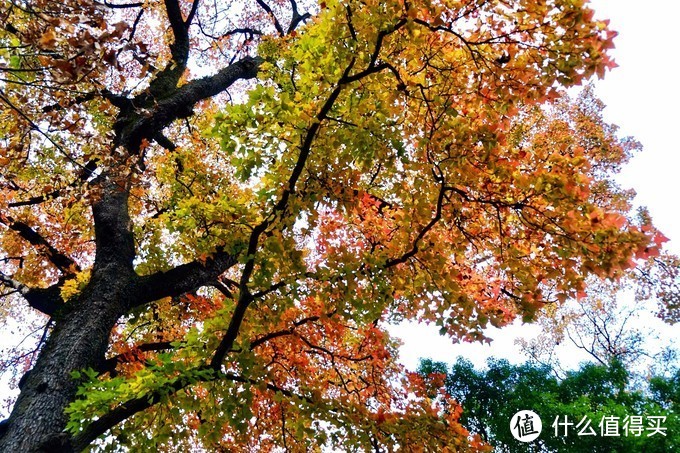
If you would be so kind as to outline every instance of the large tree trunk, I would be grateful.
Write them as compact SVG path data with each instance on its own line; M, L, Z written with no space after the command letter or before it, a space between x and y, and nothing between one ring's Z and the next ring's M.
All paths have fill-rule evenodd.
M7 430L0 441L0 452L73 451L64 432L67 420L64 410L75 399L78 382L71 377L72 371L98 367L106 352L110 331L121 314L121 300L127 298L121 291L120 279L113 275L109 277L114 286L106 288L108 282L103 281L95 288L90 287L77 302L77 306L58 321L45 347L41 352L35 366L28 374L12 413L7 422Z
M91 281L76 301L71 301L55 315L55 326L33 369L29 373L9 419L3 422L0 432L0 452L77 451L86 446L71 444L71 437L64 431L67 421L64 410L75 399L78 384L71 376L71 372L90 368L97 369L105 357L111 330L117 320L132 308L165 297L179 295L215 281L216 277L237 262L236 257L219 249L209 260L198 260L155 275L139 278L133 268L135 251L128 206L130 168L120 168L108 168L90 184L101 189L101 199L93 205L96 251ZM246 57L224 68L214 75L196 80L177 88L177 82L185 67L188 53L188 23L184 23L177 2L167 2L169 16L176 41L172 48L173 60L157 77L149 89L153 96L143 93L134 100L112 100L121 110L114 126L113 148L122 147L135 156L143 139L162 140L162 130L176 119L190 116L192 106L225 90L237 80L255 78L262 58ZM152 116L139 116L135 110L138 105L155 110ZM51 290L59 300L56 284ZM42 307L39 302L33 301L32 307ZM41 295L40 290L34 289L30 293Z
M64 411L76 397L78 382L72 378L72 372L89 368L100 369L108 347L110 334L117 320L134 308L162 298L180 295L216 281L217 277L237 262L237 257L220 250L207 260L199 260L143 277L137 275L133 266L135 248L128 208L128 195L124 178L117 180L102 178L102 198L92 207L95 230L96 256L90 281L81 294L58 309L53 318L55 326L33 369L27 375L20 394L9 419L3 422L0 434L0 452L16 453L33 452L70 452L82 450L93 437L74 440L65 430L68 419ZM59 288L56 284L48 291L50 295ZM111 426L105 426L97 435L104 433Z
M78 382L72 377L71 372L89 368L98 369L108 348L110 333L117 320L133 305L137 287L138 278L133 269L134 247L127 204L128 194L120 185L109 180L105 184L101 200L93 205L97 251L90 281L81 294L74 300L70 301L55 316L55 326L33 369L29 373L23 383L20 395L9 418L4 424L4 433L0 439L0 452L61 452L76 451L69 441L70 436L64 431L68 420L65 409L76 397Z

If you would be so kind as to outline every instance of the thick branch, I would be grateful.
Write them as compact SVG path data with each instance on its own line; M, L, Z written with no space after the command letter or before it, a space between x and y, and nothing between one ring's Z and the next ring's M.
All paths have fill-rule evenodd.
M169 151L174 151L177 149L177 145L162 133L160 132L155 135L154 139L156 142L158 144L164 148Z
M263 60L257 57L246 57L224 68L214 75L194 80L173 91L172 94L156 102L152 106L153 110L147 115L133 115L129 118L124 116L119 119L115 127L118 134L117 141L131 152L138 150L143 139L154 140L163 129L177 119L187 118L193 114L193 106L200 101L214 96L224 91L238 80L256 78L259 66Z
M303 14L299 14L298 6L296 0L290 0L292 10L292 14L291 21L288 28L287 33L288 34L292 33L302 21L304 21L311 17L311 14L307 12Z
M150 84L149 91L154 98L161 98L172 92L185 70L189 55L190 48L189 29L190 22L186 22L183 18L181 8L178 0L165 0L165 7L167 15L173 35L175 41L170 45L171 55L171 59L166 66L156 77ZM192 8L191 19L199 1L195 0Z
M91 423L81 432L70 441L74 451L80 451L87 447L90 443L113 427L137 413L142 411L158 403L163 396L174 393L190 385L190 381L184 378L178 378L162 389L164 391L157 391L143 397L129 400L99 418Z
M212 359L210 365L214 370L219 371L221 370L222 363L226 355L232 348L237 337L246 312L253 299L252 295L247 291L242 291L226 332L220 343L216 349Z
M190 11L185 21L185 25L187 29L189 28L192 23L198 9L199 4L201 0L193 0L192 6Z
M219 250L214 256L202 261L195 261L181 265L167 271L155 273L141 278L140 289L140 297L135 305L142 305L166 297L178 296L195 290L203 286L213 284L217 277L231 267L237 263L237 256Z
M63 190L58 189L50 192L46 194L37 196L31 197L25 200L9 203L7 207L19 207L40 204L48 200L56 198L60 196ZM70 184L69 187L75 186L75 184Z
M212 97L224 91L239 79L252 79L256 77L260 65L264 60L259 57L244 57L244 58L222 69L217 73L213 75L194 80L181 87L173 97L176 104L181 101L185 101L193 105L199 101L205 99Z
M31 307L49 316L54 315L64 304L61 295L59 285L54 285L47 288L31 288L5 275L0 273L0 283L19 292Z

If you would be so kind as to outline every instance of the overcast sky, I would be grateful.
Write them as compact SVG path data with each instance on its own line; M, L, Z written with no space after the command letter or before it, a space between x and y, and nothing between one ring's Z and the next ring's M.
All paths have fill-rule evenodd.
M605 118L611 123L618 125L622 136L633 136L641 142L644 148L623 171L618 179L623 186L635 189L638 195L635 202L649 208L655 224L671 241L668 245L676 253L680 253L680 142L675 135L680 133L680 90L678 82L680 65L680 55L676 36L680 14L680 0L593 0L591 4L598 18L611 20L611 28L619 32L613 53L619 67L608 73L605 79L596 83L596 93L606 103ZM490 356L507 358L514 362L521 362L527 359L518 353L513 341L517 336L536 331L536 327L518 324L491 334L496 339L489 347L478 344L453 345L447 338L439 336L436 329L410 324L392 330L393 334L401 337L405 343L401 350L401 361L411 369L416 366L420 357L429 356L436 360L453 362L457 356L464 355L479 367ZM661 336L668 338L672 334L680 345L680 329L655 324ZM583 357L564 357L566 362L575 366Z

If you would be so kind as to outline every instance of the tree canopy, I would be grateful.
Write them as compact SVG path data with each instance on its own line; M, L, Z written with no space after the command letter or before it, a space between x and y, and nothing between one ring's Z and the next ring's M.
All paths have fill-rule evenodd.
M396 364L396 345L383 329L387 322L409 318L432 322L455 340L480 340L487 325L502 326L517 318L532 319L539 307L582 294L588 275L616 278L637 261L656 256L665 239L646 216L629 213L631 193L619 188L610 178L639 146L602 120L602 105L588 89L576 100L566 99L561 88L579 84L615 65L607 53L615 34L580 0L323 1L261 0L250 2L192 1L0 0L0 130L0 192L2 316L25 322L35 311L48 319L38 353L19 383L21 391L9 419L0 424L0 448L4 451L80 451L87 448L251 450L302 450L326 446L380 451L415 446L442 451L487 448L458 422L459 413L428 397L422 379ZM8 361L9 368L20 369L22 362Z

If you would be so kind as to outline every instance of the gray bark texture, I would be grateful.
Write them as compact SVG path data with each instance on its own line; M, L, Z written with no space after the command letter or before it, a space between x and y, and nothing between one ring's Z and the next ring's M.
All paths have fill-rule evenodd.
M59 452L74 451L69 435L63 431L68 420L64 410L76 397L78 382L72 378L71 372L89 368L98 369L104 359L108 346L110 332L118 318L132 305L137 277L132 267L134 252L127 206L127 192L114 184L109 184L104 190L103 198L92 207L96 228L97 254L90 282L77 299L66 304L54 317L55 326L34 367L26 377L19 396L11 415L5 424L5 431L0 439L0 452Z

